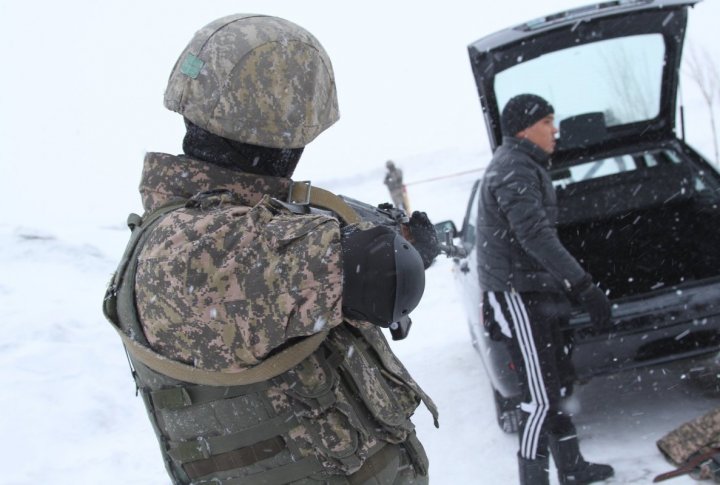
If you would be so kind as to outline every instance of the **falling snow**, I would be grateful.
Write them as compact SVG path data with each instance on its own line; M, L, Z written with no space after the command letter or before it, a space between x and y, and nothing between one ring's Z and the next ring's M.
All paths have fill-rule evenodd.
M5 76L4 92L17 94L2 99L8 133L0 147L7 212L0 225L0 303L3 319L0 365L3 370L0 427L11 440L3 449L3 483L18 485L35 483L159 484L170 484L156 442L118 337L101 316L100 305L106 285L127 242L126 213L142 211L136 191L142 155L147 149L181 152L182 119L162 109L162 89L178 45L198 26L197 8L186 2L173 2L173 8L146 1L140 16L133 7L113 11L114 22L74 22L102 11L98 5L74 1L44 4L47 21L36 19L45 35L22 42L23 49L5 49L5 59L23 76ZM407 117L418 109L417 101L406 103L395 88L369 97L366 105L347 95L396 65L379 56L345 56L354 62L336 61L342 122L311 144L296 173L328 189L374 203L389 200L382 181L385 157L392 156L405 169L408 180L423 180L443 173L478 169L490 159L475 88L468 89L466 43L500 26L496 8L485 18L472 18L472 36L456 28L428 38L434 46L449 36L459 50L432 59L443 66L417 63L430 80L463 80L465 87L423 99L423 116ZM390 343L408 369L440 408L440 430L422 407L412 417L430 459L431 482L437 485L517 483L517 436L505 434L497 428L491 385L470 339L463 302L453 282L457 268L451 259L441 259L428 270L425 297L413 315L414 326L407 340ZM652 477L671 468L656 449L655 441L679 424L717 406L720 393L706 383L719 380L718 362L704 361L705 382L693 376L694 365L673 364L594 379L578 385L564 406L574 417L586 458L614 464L618 476L609 483L652 483ZM477 173L408 188L413 208L427 211L433 222L448 219L462 221L468 194ZM684 93L689 124L689 142L704 153L712 152L706 112L693 112L689 82ZM59 52L78 52L78 45L95 61L71 76L56 76L51 90L34 89L46 70L68 71ZM691 13L714 40L718 6L715 0L700 3ZM128 24L145 25L166 17L174 42L162 42L153 28L122 35ZM354 35L333 37L333 29L325 29L320 39L341 58L343 49L353 48ZM32 16L33 2L12 2L4 26ZM541 12L536 1L508 4L506 13L518 22L526 20L525 5ZM133 52L132 69L116 69L118 56L101 56L101 52ZM26 233L50 236L45 240L17 238L15 230L24 225L34 226ZM49 116L33 116L26 99L38 99ZM302 25L304 18L320 19L310 7L294 11ZM158 55L149 56L137 46L152 38ZM557 11L584 3L565 1L546 7ZM679 477L667 483L674 485L697 484L691 477ZM458 123L447 123L447 109L458 110ZM395 83L400 89L427 86L417 79L411 84ZM414 132L424 126L437 132L437 138ZM229 13L210 6L204 17ZM387 55L411 56L407 49L391 50ZM34 90L32 96L15 88L23 83ZM43 133L44 144L32 139L33 133ZM439 130L432 120L441 120L448 128ZM44 30L53 23L60 26L56 33ZM464 116L458 102L471 107ZM637 215L632 226L647 222ZM143 83L132 84L141 72ZM716 42L704 43L717 52Z
M326 327L327 322L325 318L321 317L319 317L315 320L314 324L313 329L314 332L318 332L322 330Z

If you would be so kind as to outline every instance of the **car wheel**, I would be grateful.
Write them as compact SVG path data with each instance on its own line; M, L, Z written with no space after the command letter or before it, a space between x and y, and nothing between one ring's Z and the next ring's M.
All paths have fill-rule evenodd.
M496 412L497 421L500 428L506 433L516 433L519 427L520 413L518 398L504 398L497 390L493 390Z

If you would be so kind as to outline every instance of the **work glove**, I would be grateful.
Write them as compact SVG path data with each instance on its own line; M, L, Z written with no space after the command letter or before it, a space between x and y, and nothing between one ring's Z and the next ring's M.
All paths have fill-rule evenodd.
M600 328L608 328L611 324L611 306L607 297L603 291L593 283L590 275L586 275L583 281L577 285L572 294L576 301L589 313L592 324Z
M423 262L425 270L431 265L435 258L440 252L439 243L436 231L432 223L425 212L414 211L406 226L409 231L409 235L408 239L420 254Z

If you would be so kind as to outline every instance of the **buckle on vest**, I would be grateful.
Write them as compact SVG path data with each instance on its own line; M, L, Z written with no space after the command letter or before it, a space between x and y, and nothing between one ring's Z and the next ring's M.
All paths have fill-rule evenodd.
M211 446L208 440L205 437L201 436L197 438L198 446L198 450L202 455L204 459L209 459L212 455Z
M291 204L305 205L309 205L311 198L312 184L310 180L304 181L291 181L287 202Z

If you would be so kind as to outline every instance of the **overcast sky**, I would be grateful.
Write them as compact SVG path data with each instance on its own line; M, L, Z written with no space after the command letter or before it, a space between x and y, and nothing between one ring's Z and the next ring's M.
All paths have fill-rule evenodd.
M467 44L494 31L538 17L589 3L577 0L429 1L416 0L347 2L282 0L205 1L169 0L139 1L45 0L0 0L0 185L3 201L24 208L30 219L76 218L76 211L84 211L84 218L103 219L107 207L138 205L136 188L145 151L179 152L183 129L181 117L164 109L162 99L169 71L196 29L218 17L237 12L264 13L284 17L310 30L327 49L336 73L341 120L309 146L296 174L301 178L331 178L380 166L390 157L401 160L418 154L486 151L487 137L466 50ZM720 14L720 0L705 0L691 14L690 41L709 49L715 59L720 59L717 25ZM450 169L453 160L441 160L438 176ZM19 220L14 212L2 220Z

